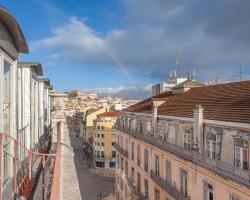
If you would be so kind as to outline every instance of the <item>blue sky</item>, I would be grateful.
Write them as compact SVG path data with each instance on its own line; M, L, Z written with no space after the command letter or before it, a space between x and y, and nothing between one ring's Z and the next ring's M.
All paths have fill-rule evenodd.
M239 69L242 65L244 78L249 78L250 70L250 58L249 54L250 32L249 18L250 2L242 0L237 1L229 0L212 0L201 3L194 0L187 1L155 0L77 0L2 0L2 5L11 11L21 26L30 47L30 53L26 55L21 55L20 60L25 61L40 61L44 67L44 73L52 82L56 89L66 91L74 88L104 90L111 92L115 92L125 89L134 89L149 90L151 84L166 79L171 69L174 69L177 49L182 49L182 61L180 74L184 74L190 69L196 70L197 79L201 81L213 80L216 74L223 80L239 80Z

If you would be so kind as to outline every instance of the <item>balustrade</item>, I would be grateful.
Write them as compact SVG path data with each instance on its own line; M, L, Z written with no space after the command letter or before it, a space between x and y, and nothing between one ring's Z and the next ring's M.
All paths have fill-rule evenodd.
M138 200L148 200L148 198L144 196L144 195L140 193L133 182L129 179L127 179L129 187L131 188L133 195L135 195L137 199Z
M123 156L128 157L128 152L124 150L117 144L114 145L114 146L117 151L123 155Z
M181 194L177 189L170 184L169 184L164 180L160 177L158 176L151 170L150 172L150 176L153 181L160 186L165 190L169 193L167 194L169 194L176 199L181 200L189 200L190 198L191 197L186 197Z
M127 127L117 126L117 129L134 137L138 139L142 140L169 152L170 152L184 159L189 160L194 163L199 165L220 175L238 182L248 186L250 186L250 171L238 168L234 166L221 161L212 159L195 151L189 151L181 147L156 138L151 134L145 134L142 132L138 132Z

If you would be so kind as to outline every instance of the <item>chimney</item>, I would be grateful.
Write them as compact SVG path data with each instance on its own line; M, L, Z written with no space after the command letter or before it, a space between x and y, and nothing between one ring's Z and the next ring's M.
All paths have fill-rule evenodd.
M199 153L203 153L203 121L203 109L201 105L196 105L194 109L194 129L193 146L193 150L199 152Z
M151 105L152 115L152 119L153 133L155 137L157 130L157 121L158 111L158 107L164 103L166 101L164 100L156 100L152 99Z

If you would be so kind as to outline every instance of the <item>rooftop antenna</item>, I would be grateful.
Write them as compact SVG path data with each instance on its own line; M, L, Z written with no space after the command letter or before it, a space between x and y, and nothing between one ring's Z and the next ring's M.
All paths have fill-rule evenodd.
M216 71L215 76L215 85L219 84L218 83L218 73Z
M177 50L176 59L176 71L180 73L181 59L181 54L182 54L181 50Z
M243 72L242 71L242 66L240 64L240 81L242 81Z

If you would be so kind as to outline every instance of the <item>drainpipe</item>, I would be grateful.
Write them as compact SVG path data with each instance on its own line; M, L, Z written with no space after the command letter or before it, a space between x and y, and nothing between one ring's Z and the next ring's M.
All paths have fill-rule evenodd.
M193 112L194 120L194 129L193 146L193 150L199 152L199 153L203 153L204 152L203 141L203 109L201 105L196 105L194 109L194 114Z

